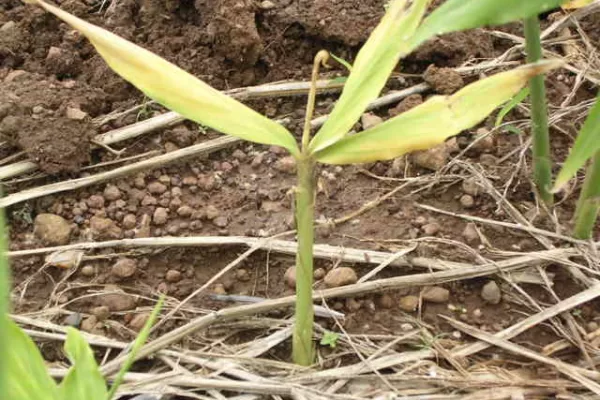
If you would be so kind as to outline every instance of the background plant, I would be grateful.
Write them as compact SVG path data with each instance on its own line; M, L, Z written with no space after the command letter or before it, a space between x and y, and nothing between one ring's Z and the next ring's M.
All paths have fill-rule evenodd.
M59 17L86 36L113 70L140 89L149 97L189 119L225 133L258 143L280 146L288 150L297 161L296 216L298 235L298 250L296 260L297 293L296 316L293 340L293 359L300 364L307 365L313 362L312 330L313 326L312 294L313 230L315 190L315 167L316 163L347 164L391 159L411 151L427 149L480 122L499 105L507 101L526 84L531 77L555 67L557 63L542 63L499 74L470 85L449 97L435 96L419 106L366 131L352 135L348 133L370 103L378 96L399 60L425 41L438 34L472 28L487 24L501 24L531 16L559 5L561 0L530 1L514 0L449 0L423 20L429 0L396 0L389 2L385 15L355 59L341 95L329 118L311 140L310 135L310 119L314 105L316 80L320 63L326 60L328 54L321 52L315 60L312 89L309 95L305 124L300 147L287 129L214 89L167 61L109 32L90 24L40 0L26 0L40 6Z

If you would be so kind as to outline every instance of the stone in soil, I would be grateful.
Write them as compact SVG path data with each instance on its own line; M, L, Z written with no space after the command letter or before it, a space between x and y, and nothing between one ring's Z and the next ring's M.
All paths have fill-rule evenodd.
M289 287L295 289L296 285L296 268L295 266L291 266L285 271L284 276L284 281L287 285Z
M129 327L133 330L137 332L141 331L148 320L150 313L139 313L141 314L136 314L131 320L129 323Z
M349 267L340 267L331 270L325 275L324 280L325 285L330 288L343 286L353 284L357 282L358 278L355 271Z
M107 201L115 201L121 198L121 192L119 188L114 185L107 185L103 193L104 197Z
M227 292L224 285L220 283L218 284L216 284L213 289L213 293L219 295L226 295L227 293Z
M92 315L82 321L80 327L81 330L87 332L92 332L98 322L98 320L96 316Z
M326 270L323 268L318 268L314 270L313 274L313 278L316 280L320 280L324 278L326 274Z
M153 223L156 225L164 225L168 220L168 211L167 209L162 207L157 207L153 215Z
M164 184L158 181L153 181L155 182L150 183L147 187L148 192L154 195L159 195L165 193L167 190L167 186Z
M490 281L484 285L481 291L481 296L483 300L489 303L494 305L499 304L502 298L501 290L498 285L495 281Z
M383 122L382 118L372 113L368 112L369 113L364 113L361 117L361 124L363 128L363 130L367 130L378 125Z
M221 213L220 212L216 207L212 205L208 205L205 209L205 215L208 220L212 220L220 216Z
M79 313L75 312L70 314L64 319L63 324L64 325L73 327L78 328L80 325L82 321L82 315Z
M181 217L186 218L190 217L193 213L194 211L192 207L186 205L182 205L184 206L179 207L176 212Z
M236 277L239 281L246 282L250 280L250 275L246 269L238 269L236 272Z
M111 312L118 312L131 310L136 307L136 298L123 292L115 292L119 289L113 288L108 288L107 286L106 290L112 292L100 295L97 299L99 305L108 307Z
M135 214L126 214L123 219L122 224L123 228L128 229L133 229L135 228L137 223L137 219Z
M448 160L449 154L448 148L443 144L424 151L419 151L411 153L411 160L419 167L433 171L437 171L443 168L446 164Z
M448 301L450 294L449 290L442 287L435 286L425 288L422 292L422 296L423 300L428 302L435 303L444 303Z
M111 270L111 274L115 277L119 279L124 279L132 277L135 273L137 268L137 263L134 259L128 258L121 258L112 266Z
M214 225L218 227L223 228L227 226L229 222L227 217L225 216L220 216L212 220Z
M90 231L93 239L98 240L103 240L120 239L122 236L122 230L118 226L115 221L108 218L94 216L90 220Z
M462 235L465 240L470 244L477 244L480 240L480 238L475 224L471 222L472 223L467 223L464 230L463 231Z
M464 193L474 197L477 197L480 193L480 187L477 182L478 182L476 178L472 177L471 177L464 180L463 179L462 186L462 190Z
M83 266L80 271L81 275L87 277L91 277L95 275L96 273L94 266L90 265L85 265L87 266Z
M398 305L401 310L407 312L414 312L418 309L419 303L419 299L417 296L409 295L410 296L405 296L401 298Z
M276 170L285 173L292 174L296 172L296 161L294 157L292 156L288 156L280 159L275 162L274 167Z
M422 229L425 235L429 236L433 236L437 234L439 232L441 228L440 224L436 222L431 222L433 223L429 223L422 226Z
M392 308L393 306L393 300L391 296L387 294L384 294L380 296L378 300L378 304L381 308L388 309Z
M91 314L95 316L99 321L103 321L109 318L110 314L110 309L106 306L96 306L98 307L94 307L91 311Z
M488 153L493 151L496 146L494 137L487 128L480 128L476 131L476 135L473 139L473 144L470 149L479 152Z
M460 202L461 206L468 209L473 207L475 205L475 201L473 197L471 195L465 194L460 197Z
M181 280L182 276L181 272L177 270L171 269L169 270L168 270L165 276L165 278L168 282L173 283L179 282Z
M409 96L404 99L393 108L388 110L389 115L392 117L399 115L423 103L423 97L419 94L414 94Z
M47 245L51 246L68 244L71 233L71 226L63 217L53 214L40 214L35 218L34 227L34 233L37 238Z
M464 82L460 74L450 68L439 68L434 65L430 65L425 72L423 77L426 83L427 83L438 93L446 95L450 95L460 89L464 86Z

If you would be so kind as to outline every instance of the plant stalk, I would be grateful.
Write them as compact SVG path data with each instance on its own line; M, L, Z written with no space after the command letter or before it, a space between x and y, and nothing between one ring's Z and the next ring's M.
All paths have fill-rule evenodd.
M295 322L292 341L292 354L293 361L297 364L305 366L311 365L314 359L312 338L313 334L314 313L312 296L313 272L314 222L315 184L315 162L309 151L310 134L316 96L317 82L321 65L325 66L329 56L328 51L322 50L314 57L311 87L308 95L307 106L301 145L301 154L297 161L297 172L296 203L295 210L298 245L296 256L296 299Z
M5 209L0 207L0 354L7 354L9 344L7 341L7 326L9 309L10 289L10 278L9 263L7 255L8 243L8 235L7 226L5 222ZM7 383L5 378L7 374L4 358L0 359L0 393L6 393L6 387Z
M295 325L293 335L293 361L297 364L305 366L311 365L314 359L312 338L313 332L314 313L312 296L313 274L314 212L315 186L314 161L310 158L304 158L298 161L297 170L298 181L296 191L296 219L298 243L298 248L296 258L296 296Z
M551 186L552 176L550 154L550 141L549 134L545 84L543 75L539 75L530 79L529 85L530 89L532 126L533 143L532 147L533 157L533 178L537 188L539 196L546 205L551 206L553 203L553 195L551 192ZM538 16L534 16L524 20L527 59L528 63L533 63L542 59L541 33Z
M574 231L574 237L581 239L587 239L591 238L593 231L600 209L600 150L592 159L591 163L587 170L582 190L577 205L575 215L576 221Z

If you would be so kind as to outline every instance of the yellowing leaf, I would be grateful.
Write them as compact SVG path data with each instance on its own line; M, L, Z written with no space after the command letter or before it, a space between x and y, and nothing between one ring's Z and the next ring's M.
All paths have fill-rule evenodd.
M507 101L526 85L531 77L561 65L556 62L541 62L498 74L467 86L452 96L435 96L419 106L366 131L347 137L332 145L316 153L316 159L320 162L330 164L349 164L391 159L412 151L428 149L461 132L479 123L496 108Z
M233 99L221 93L190 74L153 53L101 28L86 22L64 11L41 0L26 0L37 4L58 17L86 36L112 69L151 98L168 108L179 113L189 119L228 134L250 141L284 147L294 155L299 155L298 145L292 135L281 125L263 116Z
M573 147L570 152L556 180L553 191L559 191L577 172L592 157L600 150L600 93L595 104L592 108L584 124L577 137Z
M573 0L561 6L564 9L575 9L584 7L594 2L596 0Z
M415 0L410 3L406 0L392 0L384 16L356 57L350 74L347 80L342 93L331 115L310 143L310 150L315 152L328 146L345 136L354 124L360 117L369 103L377 97L401 57L409 53L412 49L409 44L411 38L422 18L429 0Z

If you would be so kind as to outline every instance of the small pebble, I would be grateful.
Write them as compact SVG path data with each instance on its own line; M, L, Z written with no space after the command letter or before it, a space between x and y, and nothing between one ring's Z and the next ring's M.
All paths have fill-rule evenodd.
M134 275L137 268L137 264L135 260L130 258L121 258L112 266L111 270L111 274L119 279L123 279L128 278Z
M168 211L167 209L162 207L157 207L153 215L153 223L156 225L163 225L167 222L168 218Z
M475 204L474 198L470 195L466 194L460 197L460 204L465 208L472 208Z
M217 285L216 283L213 289L213 293L219 295L226 295L227 293L227 292L223 284L219 283Z
M79 313L75 312L70 314L69 314L65 319L63 323L64 325L73 327L78 328L80 325L82 321L82 315Z
M487 302L491 304L499 304L502 298L501 291L498 285L495 281L490 281L484 285L481 291L481 297Z
M166 281L170 282L171 283L179 282L181 279L182 275L180 271L172 269L171 269L169 270L168 270L165 276Z
M399 307L402 311L409 312L415 312L418 308L419 302L419 298L416 296L408 295L410 296L405 296L400 299L399 303Z
M149 313L139 313L141 314L136 314L131 320L129 323L129 327L133 330L137 332L140 332L144 327L150 315Z
M428 287L423 290L422 295L423 300L428 302L435 303L444 303L448 301L450 293L449 290L442 287L436 286Z
M103 193L104 197L107 201L115 201L121 198L121 192L119 188L117 186L113 185L107 185Z
M159 195L165 193L167 190L167 186L159 181L155 181L155 182L150 183L147 187L148 192L155 195Z
M295 289L296 285L296 267L294 266L290 266L285 272L284 276L284 280L288 287Z
M439 223L435 222L422 226L422 229L425 235L429 236L433 236L437 234L440 230L441 227Z
M409 323L403 323L402 325L401 323L400 329L404 332L408 332L413 330L414 329L412 325Z
M326 274L326 270L323 268L318 268L314 270L313 274L313 278L316 280L320 280L324 278Z
M391 296L387 294L384 294L379 297L378 302L379 307L386 309L389 309L393 307L393 300Z
M107 319L110 315L110 311L108 307L106 306L97 306L99 307L95 307L91 310L91 314L95 316L98 320L99 321L103 321Z
M90 265L87 265L82 267L80 272L81 274L82 275L86 277L91 277L95 275L96 274L95 269L94 267Z
M324 280L325 285L330 288L343 286L353 284L357 282L358 278L355 271L349 267L340 267L331 270L325 275Z
M479 243L480 239L476 226L474 223L470 222L465 227L462 234L464 239L468 242L466 243L474 244Z
M238 269L236 272L236 277L239 281L246 282L250 280L250 275L246 269Z

